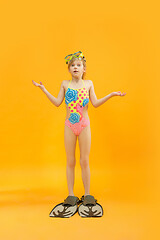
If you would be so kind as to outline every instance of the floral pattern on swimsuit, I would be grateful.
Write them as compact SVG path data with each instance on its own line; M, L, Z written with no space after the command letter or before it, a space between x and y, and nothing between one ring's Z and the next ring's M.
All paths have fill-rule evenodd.
M80 122L83 118L83 113L82 115L83 107L85 107L88 102L89 104L89 94L85 86L82 88L76 89L68 88L65 95L65 102L68 106L70 110L70 117L67 119L71 122L70 123L74 124ZM82 83L84 84L84 82Z

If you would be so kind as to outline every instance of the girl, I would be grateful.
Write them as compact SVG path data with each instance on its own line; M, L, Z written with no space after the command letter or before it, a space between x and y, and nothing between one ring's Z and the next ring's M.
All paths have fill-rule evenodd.
M65 202L59 204L51 211L50 216L63 217L69 217L74 215L78 211L79 215L83 217L87 215L88 216L102 216L103 209L100 204L98 204L96 199L90 193L90 176L89 157L91 145L91 135L90 122L88 114L88 107L89 99L94 107L97 108L98 107L114 96L125 96L126 93L117 92L113 92L106 96L100 99L97 99L94 89L93 81L89 80L84 80L84 76L86 72L86 60L82 52L80 51L73 54L67 55L65 58L68 69L72 77L72 80L63 80L61 84L60 90L57 99L53 96L47 91L42 83L38 84L32 80L33 84L41 89L55 106L59 107L62 103L65 97L66 110L66 114L64 134L65 148L66 152L67 164L66 172L67 176L67 183L69 192L68 197L63 201ZM85 193L81 199L75 196L73 191L74 183L76 159L75 158L75 152L77 137L78 137L79 146L80 150L80 164L82 172L82 179L85 191ZM99 213L94 214L96 205L98 208ZM87 207L94 207L94 209L89 209L87 213ZM81 204L78 210L78 204L81 203ZM81 211L79 210L81 205Z

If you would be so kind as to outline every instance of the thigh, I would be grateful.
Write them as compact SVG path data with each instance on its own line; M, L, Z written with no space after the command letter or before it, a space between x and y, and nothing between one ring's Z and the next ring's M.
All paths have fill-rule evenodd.
M65 147L67 158L68 159L75 159L75 153L76 145L77 137L69 127L65 125L64 130L64 139Z
M91 145L91 133L90 124L84 128L81 132L78 137L80 152L80 159L83 158L89 157Z

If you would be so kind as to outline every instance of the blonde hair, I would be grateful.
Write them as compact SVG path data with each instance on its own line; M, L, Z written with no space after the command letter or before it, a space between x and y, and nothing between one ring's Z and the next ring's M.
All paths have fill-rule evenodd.
M69 69L71 64L76 60L81 60L83 64L83 67L87 68L86 67L86 63L85 58L79 57L81 58L77 58L73 56L73 58L69 61L68 66L68 71ZM86 72L84 72L82 76L82 78L83 80L86 74Z

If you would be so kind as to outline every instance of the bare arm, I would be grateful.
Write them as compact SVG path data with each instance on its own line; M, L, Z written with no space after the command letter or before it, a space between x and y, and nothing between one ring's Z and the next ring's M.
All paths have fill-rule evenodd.
M90 88L90 98L92 105L96 108L103 104L104 103L112 97L115 96L123 96L126 94L121 94L120 90L119 92L113 92L100 99L97 99L94 89L94 86L92 81L90 80L91 87Z
M57 98L50 94L45 88L41 90L46 94L46 95L51 102L57 107L59 107L63 101L65 93L64 85L64 81L62 81L59 93Z

